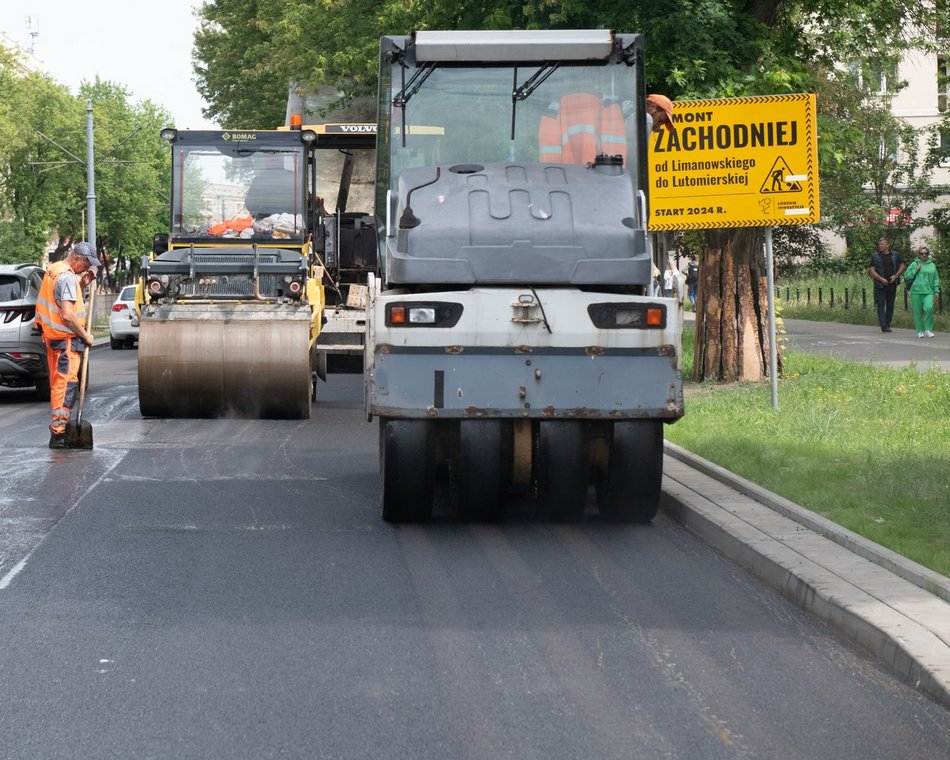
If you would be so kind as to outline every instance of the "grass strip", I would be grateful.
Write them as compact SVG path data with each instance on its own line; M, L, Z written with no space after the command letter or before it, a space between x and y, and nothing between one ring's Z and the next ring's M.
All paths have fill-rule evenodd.
M667 439L832 521L944 575L950 575L950 407L950 374L938 370L896 369L784 351L785 371L778 385L779 410L772 410L769 381L725 384L686 382L686 413L683 419L665 429ZM685 364L691 364L692 331L689 326L684 334ZM688 377L692 367L684 365L684 377Z

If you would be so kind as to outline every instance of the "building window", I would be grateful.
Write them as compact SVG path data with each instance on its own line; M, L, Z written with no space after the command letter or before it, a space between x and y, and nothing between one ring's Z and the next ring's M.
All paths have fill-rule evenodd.
M938 132L939 138L939 143L940 165L944 167L950 166L950 127L940 127Z
M941 225L937 225L934 229L935 239L933 247L935 253L941 256L950 250L950 227Z
M950 55L941 55L937 58L938 110L941 112L946 112L950 103Z
M873 96L884 96L895 93L898 88L898 64L896 60L889 61L865 60L859 64L850 66L852 73L857 77L859 88L867 94Z

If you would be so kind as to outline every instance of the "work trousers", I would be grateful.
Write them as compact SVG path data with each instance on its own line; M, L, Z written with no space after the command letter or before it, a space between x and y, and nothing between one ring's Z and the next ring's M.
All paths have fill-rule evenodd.
M50 394L51 417L50 432L59 435L65 433L66 426L78 398L79 384L78 380L84 346L84 342L78 337L73 338L47 339L46 344L51 393Z
M874 289L874 301L877 308L877 312L879 323L882 328L886 327L890 327L893 315L897 288L896 284Z
M918 333L927 331L932 333L934 321L934 305L935 297L933 293L923 294L912 292L910 294L912 311L915 327Z

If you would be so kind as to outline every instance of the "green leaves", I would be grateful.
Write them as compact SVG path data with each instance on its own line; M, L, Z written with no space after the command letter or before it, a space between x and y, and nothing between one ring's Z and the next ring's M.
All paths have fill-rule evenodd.
M73 240L82 236L87 204L86 153L86 99L93 101L97 228L100 247L116 253L133 250L136 257L150 248L152 234L167 228L167 207L159 203L168 185L168 153L157 132L170 121L167 112L150 102L130 104L128 92L121 85L99 81L83 84L78 97L44 74L21 75L0 55L0 84L5 94L0 109L0 262L39 262L49 242L55 247L52 259L59 258Z

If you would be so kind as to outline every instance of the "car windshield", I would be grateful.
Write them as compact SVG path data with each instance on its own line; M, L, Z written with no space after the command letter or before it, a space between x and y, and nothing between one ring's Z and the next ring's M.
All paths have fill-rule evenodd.
M175 147L173 155L173 173L172 236L176 238L301 238L304 233L304 180L303 149L252 149L239 145L225 147L187 145Z
M135 286L126 286L121 292L119 299L125 301L130 301L134 300L135 292Z

